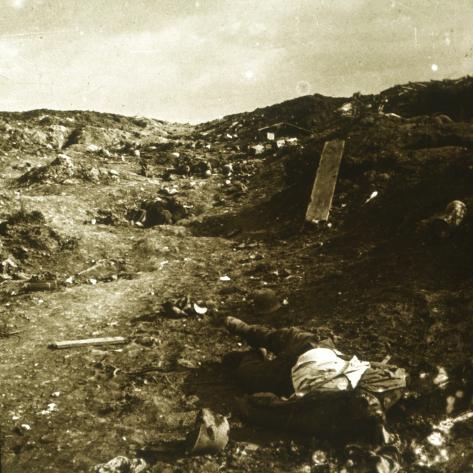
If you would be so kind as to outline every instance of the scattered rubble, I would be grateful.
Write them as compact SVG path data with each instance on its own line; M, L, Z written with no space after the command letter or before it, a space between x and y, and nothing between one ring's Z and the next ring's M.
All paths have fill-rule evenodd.
M162 305L162 314L168 317L175 318L196 316L200 316L205 315L208 311L208 309L203 301L192 302L192 299L188 296L182 296L182 297L164 302Z
M422 230L431 232L436 238L444 239L449 237L456 231L463 221L467 212L467 208L464 202L456 200L448 204L444 212L441 213L420 222L419 227Z
M94 182L94 183L105 182L117 177L117 172L113 170L101 170L91 165L77 164L74 162L71 156L64 154L59 154L56 158L48 164L43 166L32 168L18 178L19 185L48 184L54 183L57 184L72 184L78 180Z
M165 195L162 192L161 195L153 199L144 201L138 204L136 208L129 211L127 217L132 222L136 225L146 228L152 227L158 225L169 225L174 224L189 216L190 212L190 208L188 205L181 203L180 199L176 196Z
M190 452L195 455L199 455L218 452L224 450L229 440L229 434L230 426L226 417L216 414L206 407L197 416L194 429L189 435L187 439Z
M30 265L39 262L44 262L52 256L71 251L77 246L77 240L73 238L64 238L48 225L44 216L40 211L27 211L23 209L19 211L8 215L6 219L0 221L0 234L3 276L4 279L27 279L25 272Z
M90 471L90 473L146 473L148 470L148 466L146 462L142 459L136 459L130 460L129 458L122 456L118 456L106 463L94 466Z
M7 468L87 471L101 459L114 457L117 451L145 456L151 470L213 471L224 469L296 472L362 468L395 469L397 460L408 473L427 466L419 463L446 452L437 466L465 471L471 458L471 421L457 422L448 437L433 430L445 419L458 419L468 410L471 397L471 320L472 216L466 210L473 202L471 190L473 135L470 110L472 78L455 81L409 84L374 95L332 98L315 95L194 126L165 123L143 118L81 112L38 111L0 114L0 166L2 170L0 245L2 312L0 322L4 382L8 395L2 399L2 424L7 430L1 456ZM212 456L185 456L181 450L165 451L166 443L182 437L195 417L196 406L207 405L220 412L233 411L236 387L214 363L233 345L220 330L221 318L233 314L256 321L265 313L279 327L298 324L366 359L382 360L387 355L410 370L415 384L389 421L401 453L367 447L348 456L325 445L309 445L283 440L260 442L261 437L278 433L253 430L232 412L236 439ZM344 140L345 146L330 210L330 225L303 228L309 198L326 141ZM125 334L131 343L43 354L46 339L84 343L86 337L100 338L103 333ZM257 287L274 291L259 310L253 296ZM434 216L425 233L441 237L420 238L414 229ZM129 459L116 461L116 468L132 471ZM63 392L58 400L50 393ZM150 318L138 320L141 312Z
M54 290L58 289L59 285L56 281L51 281L53 282L28 282L23 285L21 289L24 293L30 292L45 291Z

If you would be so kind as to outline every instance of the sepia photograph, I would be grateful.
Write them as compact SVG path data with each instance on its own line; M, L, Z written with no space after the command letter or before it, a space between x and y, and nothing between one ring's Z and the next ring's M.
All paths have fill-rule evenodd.
M0 473L473 473L473 0L0 0Z

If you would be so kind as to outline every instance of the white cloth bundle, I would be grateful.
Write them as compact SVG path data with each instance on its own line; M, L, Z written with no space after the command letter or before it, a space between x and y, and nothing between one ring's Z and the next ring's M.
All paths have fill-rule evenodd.
M315 390L331 391L350 390L356 387L365 371L370 367L370 362L360 361L355 355L348 362L341 358L344 355L336 350L325 348L314 348L301 355L292 369L292 382L296 394L306 394Z

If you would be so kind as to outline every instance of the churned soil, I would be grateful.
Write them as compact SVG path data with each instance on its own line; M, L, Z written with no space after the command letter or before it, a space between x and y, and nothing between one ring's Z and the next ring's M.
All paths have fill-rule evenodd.
M325 449L335 466L340 459L340 446L251 426L239 419L234 399L242 392L220 363L224 353L246 347L226 332L222 321L229 315L277 327L296 325L333 338L340 350L377 362L387 357L410 372L411 387L387 420L402 454L403 471L470 471L472 462L471 421L445 435L438 445L427 440L441 420L467 412L471 407L473 276L473 212L469 211L461 225L447 238L439 239L420 223L443 210L451 200L460 200L473 210L473 124L464 105L473 96L471 80L406 85L376 95L336 98L313 96L195 126L90 112L38 111L0 114L0 228L1 284L0 347L2 351L0 409L3 472L83 472L118 455L146 458L151 471L255 471L310 472L312 451ZM334 137L347 141L329 224L304 225L304 216L323 144ZM183 442L202 406L230 417L230 442L223 454L190 458ZM285 120L312 131L278 147L257 129ZM55 350L47 347L54 341L110 336L127 336L127 344ZM272 314L258 315L251 304L252 293L262 288L274 289L282 306ZM171 314L164 308L182 300L189 310Z

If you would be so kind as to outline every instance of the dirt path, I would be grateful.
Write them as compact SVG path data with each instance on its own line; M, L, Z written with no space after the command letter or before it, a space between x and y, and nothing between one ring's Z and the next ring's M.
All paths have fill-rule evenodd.
M64 471L74 465L75 471L81 471L102 460L130 450L129 436L138 434L155 436L163 433L158 424L161 415L161 424L176 423L174 413L178 410L173 386L168 387L161 404L163 383L142 386L122 373L178 361L165 359L169 354L162 351L175 342L174 355L197 366L209 353L205 341L199 339L199 325L209 325L208 320L198 322L175 320L157 324L145 324L142 331L131 320L170 296L181 294L183 288L205 288L207 296L210 291L207 284L218 285L216 274L207 274L205 280L195 275L195 263L182 261L195 255L194 249L167 263L159 273L145 273L130 281L124 280L111 283L75 287L54 293L41 293L15 301L9 308L13 314L27 313L31 319L20 334L2 342L3 354L2 384L5 388L2 403L3 425L7 432L4 449L4 460L6 471ZM111 349L88 349L53 351L47 349L47 344L54 340L133 334L135 341L123 348ZM197 245L198 251L210 255L218 249L215 241L207 241ZM175 413L192 417L194 409ZM221 267L222 260L207 262L213 267ZM177 376L187 375L185 364ZM198 352L205 348L206 354Z

